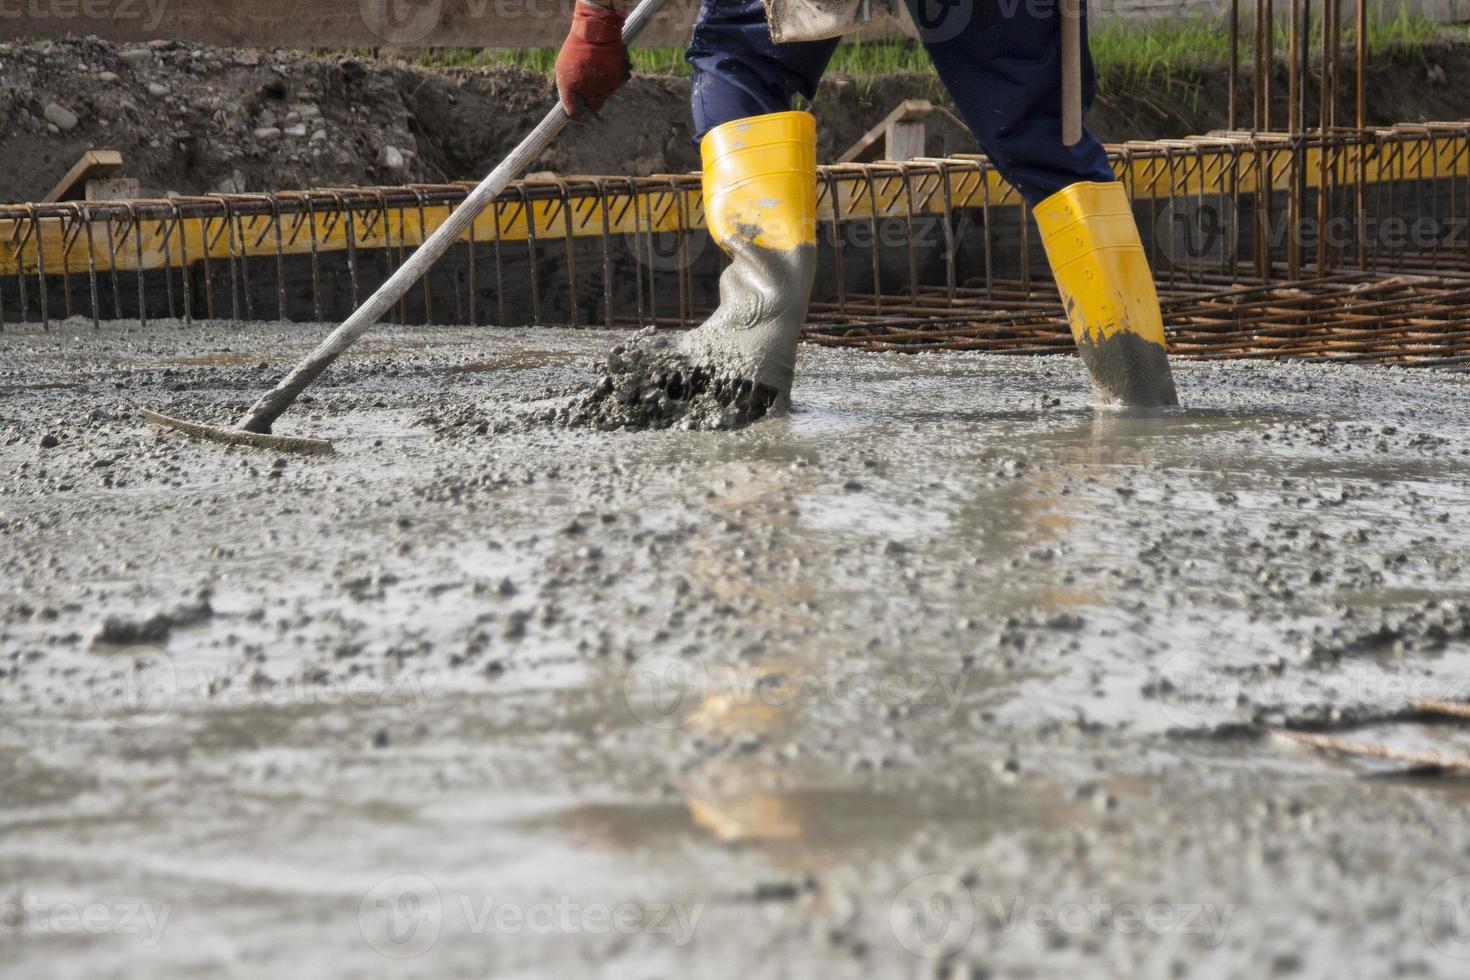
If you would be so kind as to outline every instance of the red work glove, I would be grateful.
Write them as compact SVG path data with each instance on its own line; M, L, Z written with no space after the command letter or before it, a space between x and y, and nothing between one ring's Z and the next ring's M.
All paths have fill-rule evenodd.
M583 0L576 0L571 28L555 63L555 78L560 98L568 114L574 118L581 117L583 104L595 113L631 74L631 64L621 38L624 16L613 9Z

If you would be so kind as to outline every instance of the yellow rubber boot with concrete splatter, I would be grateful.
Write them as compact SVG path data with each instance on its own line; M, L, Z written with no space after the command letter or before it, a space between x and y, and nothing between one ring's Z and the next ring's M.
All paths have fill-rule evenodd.
M1179 404L1168 361L1159 301L1128 197L1120 182L1078 182L1050 196L1035 207L1036 219L1074 337L1100 403L1131 407L1161 407Z
M760 412L783 409L789 402L800 330L806 315L816 267L815 230L816 173L815 120L811 114L794 110L734 120L711 130L702 140L704 216L712 237L733 261L720 278L720 306L703 325L683 337L678 348L693 362L742 385L749 383Z

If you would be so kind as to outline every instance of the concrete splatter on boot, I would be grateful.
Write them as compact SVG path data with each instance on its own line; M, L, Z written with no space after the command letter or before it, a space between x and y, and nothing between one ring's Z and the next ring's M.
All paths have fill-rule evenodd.
M1099 404L1141 408L1167 407L1179 404L1168 361L1158 297L1126 192L1119 182L1079 182L1053 194L1035 207L1035 216L1076 342Z
M815 123L806 112L784 112L732 121L714 129L703 140L705 214L711 235L733 260L720 279L720 306L701 327L681 336L647 328L613 349L598 370L598 384L561 413L564 423L606 429L637 428L733 429L789 407L800 329L806 315L815 272Z

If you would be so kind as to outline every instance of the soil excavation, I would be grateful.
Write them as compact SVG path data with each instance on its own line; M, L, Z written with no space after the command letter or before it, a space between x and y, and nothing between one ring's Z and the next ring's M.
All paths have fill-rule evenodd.
M139 179L144 197L271 191L290 189L479 180L520 141L544 112L555 91L549 76L508 66L435 69L353 55L221 48L159 41L144 45L116 45L92 37L60 42L0 43L0 123L6 130L7 167L0 168L0 202L39 201L87 148L116 148L124 157L123 175ZM689 78L639 74L609 102L597 119L576 127L544 153L531 169L566 174L684 173L700 166L689 123ZM1180 137L1227 126L1227 65L1181 65L1173 75L1112 80L1088 114L1088 129L1107 141ZM1367 118L1371 124L1459 118L1470 67L1470 44L1446 40L1410 50L1387 50L1369 66ZM833 75L824 79L811 108L820 120L818 159L832 163L904 99L927 99L952 111L953 103L933 75L899 74L855 78ZM939 116L929 128L924 154L938 156L979 150L970 134L951 117ZM1286 66L1280 63L1273 91L1276 119L1286 118Z
M1176 362L1180 410L1099 411L1077 358L877 354L801 347L791 407L735 432L570 428L555 423L598 378L594 364L627 333L383 325L343 357L275 429L331 440L337 454L299 457L189 441L143 422L142 407L189 419L233 420L331 325L85 323L0 331L0 820L0 974L19 976L1132 976L1463 976L1470 942L1452 911L1470 868L1470 783L1439 770L1338 755L1273 731L1356 738L1459 759L1470 754L1468 723L1415 705L1470 699L1470 391L1464 374L1346 365ZM105 929L66 928L62 911L102 907Z

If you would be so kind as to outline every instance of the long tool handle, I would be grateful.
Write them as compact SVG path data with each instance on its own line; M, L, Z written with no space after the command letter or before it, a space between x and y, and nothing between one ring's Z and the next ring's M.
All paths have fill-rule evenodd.
M1061 7L1062 117L1062 140L1065 146L1073 146L1082 140L1082 116L1081 17L1080 0L1062 0Z
M300 361L278 385L258 399L239 424L247 432L270 433L272 424L329 365L378 322L462 235L490 202L544 152L570 120L559 100L539 124L466 198L418 249L356 310L311 353ZM630 45L668 0L642 0L624 22L622 40Z

